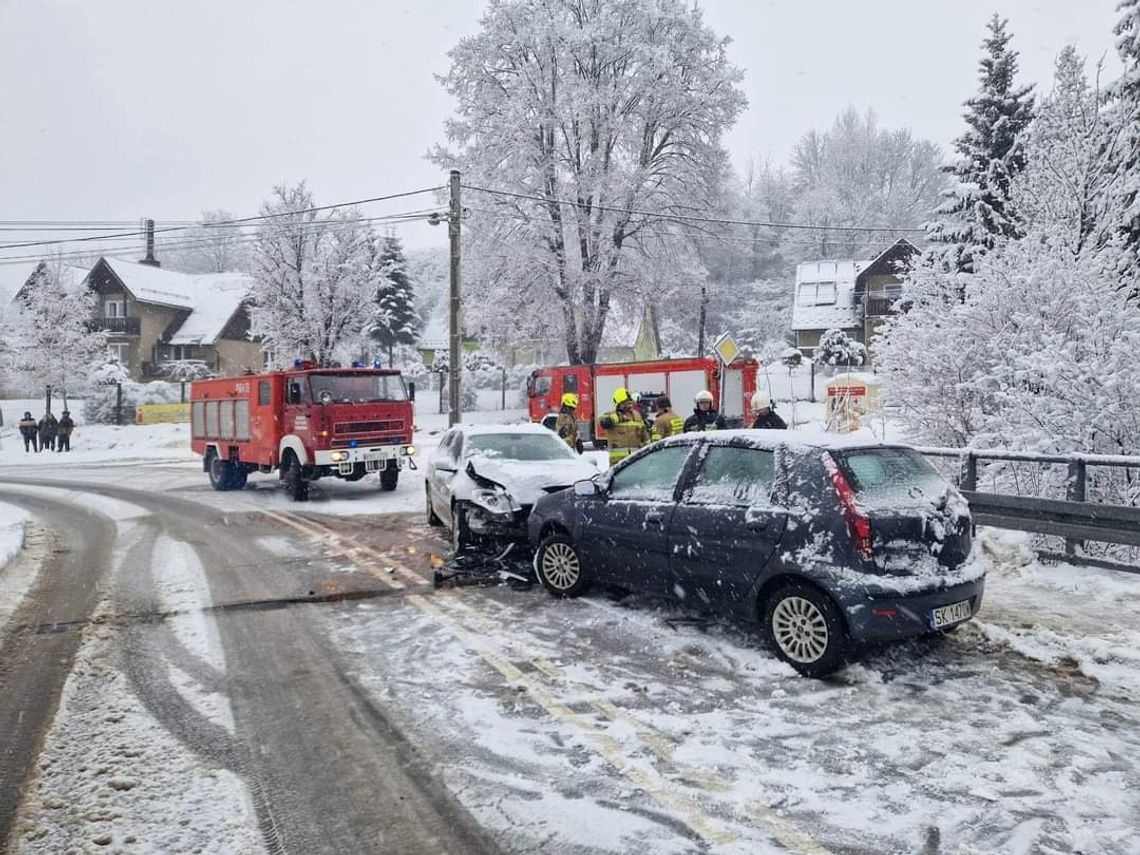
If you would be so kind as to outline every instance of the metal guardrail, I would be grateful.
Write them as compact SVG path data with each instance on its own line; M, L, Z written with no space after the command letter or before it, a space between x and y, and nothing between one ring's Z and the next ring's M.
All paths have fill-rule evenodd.
M1000 450L981 450L953 448L915 447L924 456L956 459L960 461L959 487L969 503L975 524L1065 537L1067 556L1075 556L1077 544L1085 540L1136 546L1140 546L1140 507L1087 503L1087 478L1089 466L1140 470L1140 456L1123 456L1076 453L1072 454L1041 454ZM1067 466L1066 500L1059 500L977 491L977 461L1004 461ZM1117 564L1114 568L1140 574L1140 569Z

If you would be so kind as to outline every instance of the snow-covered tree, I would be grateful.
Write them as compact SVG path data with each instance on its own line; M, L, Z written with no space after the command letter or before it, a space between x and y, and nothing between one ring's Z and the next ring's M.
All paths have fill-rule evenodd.
M366 322L365 331L376 344L386 352L389 365L394 364L395 348L400 345L415 344L420 323L415 306L415 295L402 245L399 239L390 234L375 242L373 248L373 291L371 303L371 312Z
M506 311L524 301L532 320L556 319L572 363L595 361L611 305L648 283L643 263L687 231L669 217L709 208L725 178L726 156L720 140L745 105L737 84L742 74L727 61L726 44L709 29L698 8L682 0L491 0L478 34L464 39L450 52L452 66L441 81L458 102L458 116L446 125L452 150L438 148L431 157L440 166L461 168L468 184L519 195L512 197L469 191L465 197L473 215L467 222L471 253L497 275L477 277L472 284L490 286L479 298Z
M1026 168L1013 182L1013 200L1025 222L1050 229L1069 243L1073 251L1079 253L1102 241L1105 228L1116 221L1111 131L1100 108L1100 93L1090 86L1084 67L1084 61L1070 45L1057 57L1053 90L1039 102L1036 116L1025 138Z
M863 344L850 338L842 329L827 329L821 336L814 354L814 361L818 364L854 367L862 366L866 358L866 349Z
M337 210L327 215L315 211L313 198L303 182L293 187L279 186L260 212L266 218L259 227L254 249L254 283L250 313L252 334L259 337L285 363L299 356L325 364L340 356L357 341L366 318L365 306L371 295L372 270L371 233L356 211Z
M1124 252L1120 255L1120 286L1134 301L1140 291L1140 0L1121 0L1118 6L1121 17L1114 29L1117 51L1123 65L1122 75L1109 89L1109 105L1105 118L1107 127L1105 147L1112 171L1113 218L1106 218L1106 237L1122 236Z
M8 344L7 360L9 371L40 387L48 385L58 390L75 391L85 386L88 374L93 364L105 360L107 353L106 336L93 325L97 296L88 286L81 270L56 261L48 261L40 265L15 300L7 319L6 337Z
M967 101L964 117L969 129L953 143L958 157L949 169L957 183L944 192L944 198L927 230L930 241L946 244L941 260L949 267L968 272L972 270L977 257L993 247L998 239L1018 236L1023 233L1023 224L1011 201L1011 181L1025 166L1025 154L1021 136L1033 118L1032 85L1018 86L1015 81L1019 54L1009 48L1010 35L1005 28L1008 22L995 14L988 24L989 35L983 42L983 56L979 64L979 92Z
M797 143L793 151L794 221L822 228L810 233L797 232L800 249L789 243L794 258L862 257L873 247L882 244L885 233L843 231L841 227L911 228L920 226L933 212L947 180L941 168L942 151L931 141L916 139L908 129L888 130L880 127L874 111L861 114L849 106L826 132L808 131Z
M184 232L174 232L159 236L158 251L165 267L185 273L214 273L249 270L250 264L250 252L247 235L241 225L231 224L236 216L223 209L203 211L201 224Z

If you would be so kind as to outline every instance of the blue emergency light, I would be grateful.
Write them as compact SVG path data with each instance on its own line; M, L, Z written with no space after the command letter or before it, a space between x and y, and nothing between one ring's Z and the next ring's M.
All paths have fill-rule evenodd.
M372 365L373 368L383 368L383 360L379 359L374 359Z
M350 447L354 448L358 446L359 444L359 440L355 439L351 439L353 440L350 440Z
M359 360L352 360L351 367L355 369L358 368L365 368L363 361Z

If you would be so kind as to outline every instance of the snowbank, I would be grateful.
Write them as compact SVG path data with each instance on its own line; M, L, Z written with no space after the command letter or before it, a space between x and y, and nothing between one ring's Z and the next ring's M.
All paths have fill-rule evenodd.
M21 509L7 504L0 503L0 572L19 551L23 545L25 523L28 515Z

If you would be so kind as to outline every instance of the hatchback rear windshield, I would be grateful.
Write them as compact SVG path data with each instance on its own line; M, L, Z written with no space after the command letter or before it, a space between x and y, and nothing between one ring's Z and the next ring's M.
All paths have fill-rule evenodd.
M881 448L853 450L834 454L840 462L860 504L869 507L911 506L917 503L937 502L944 494L947 486L946 482L920 454L910 449L900 448Z

